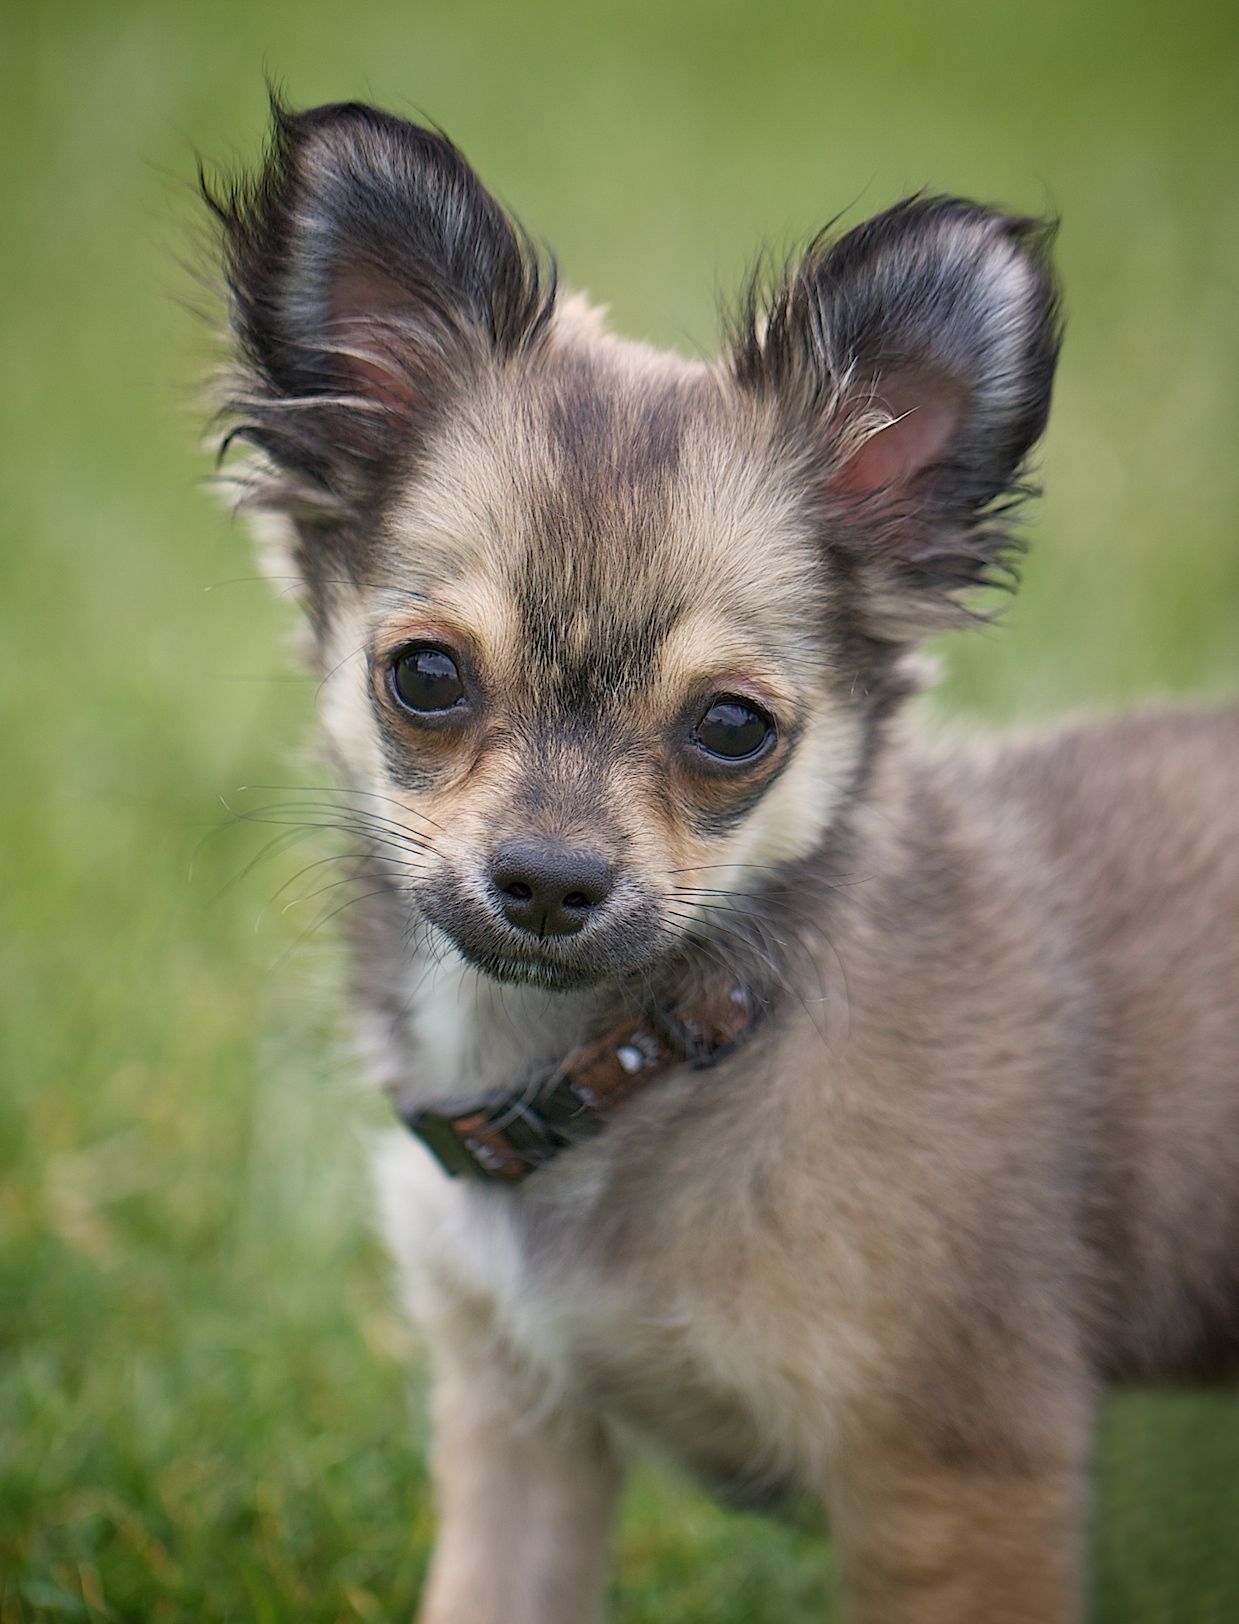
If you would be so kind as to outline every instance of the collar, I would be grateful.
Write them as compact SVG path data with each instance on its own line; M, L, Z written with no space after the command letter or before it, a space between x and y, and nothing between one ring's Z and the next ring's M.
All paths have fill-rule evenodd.
M732 983L673 1013L655 1006L571 1052L560 1064L520 1088L450 1114L421 1109L399 1113L411 1132L426 1144L450 1176L465 1175L516 1184L571 1146L597 1136L614 1109L657 1078L682 1063L701 1070L716 1064L746 1038L760 1018L761 1006L749 988Z

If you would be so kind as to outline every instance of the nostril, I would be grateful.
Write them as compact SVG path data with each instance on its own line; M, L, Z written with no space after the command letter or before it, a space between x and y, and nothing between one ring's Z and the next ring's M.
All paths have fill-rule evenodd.
M502 887L503 894L515 901L524 902L531 900L533 894L529 885L519 880L514 880Z
M580 890L569 892L563 899L563 905L570 909L579 910L586 909L593 905L590 899Z

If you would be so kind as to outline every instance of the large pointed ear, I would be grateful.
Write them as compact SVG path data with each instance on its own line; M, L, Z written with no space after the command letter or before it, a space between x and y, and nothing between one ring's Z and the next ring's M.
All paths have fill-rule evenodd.
M231 318L240 363L224 411L231 438L248 439L264 453L259 500L292 511L356 506L397 456L414 456L436 413L486 357L506 357L536 341L554 306L554 278L544 276L526 237L487 192L453 145L440 134L358 104L331 105L296 114L273 101L273 129L264 165L255 177L218 185L203 179L203 194L220 223Z
M750 295L733 360L740 385L770 399L783 420L781 429L802 456L824 542L851 571L874 636L901 641L963 617L966 589L1010 578L1012 556L1021 546L1009 528L1027 454L1045 426L1060 338L1058 300L1049 258L1052 228L1041 222L1005 215L956 198L910 198L836 240L819 239L768 300Z

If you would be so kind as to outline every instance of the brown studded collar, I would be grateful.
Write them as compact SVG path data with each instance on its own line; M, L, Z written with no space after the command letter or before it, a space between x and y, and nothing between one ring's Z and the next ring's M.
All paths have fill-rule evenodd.
M732 983L673 1013L654 1006L574 1050L550 1072L520 1088L451 1114L425 1110L400 1112L408 1128L428 1146L447 1173L517 1183L567 1149L600 1133L615 1108L676 1065L702 1069L715 1065L745 1039L759 1020L762 1007L752 991Z

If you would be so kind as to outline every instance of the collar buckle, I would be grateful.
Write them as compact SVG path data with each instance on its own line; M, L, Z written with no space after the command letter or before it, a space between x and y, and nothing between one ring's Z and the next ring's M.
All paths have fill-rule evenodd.
M428 1110L417 1110L400 1113L407 1128L431 1151L446 1173L453 1177L465 1174L486 1174L489 1170L483 1166L458 1133L456 1119Z

